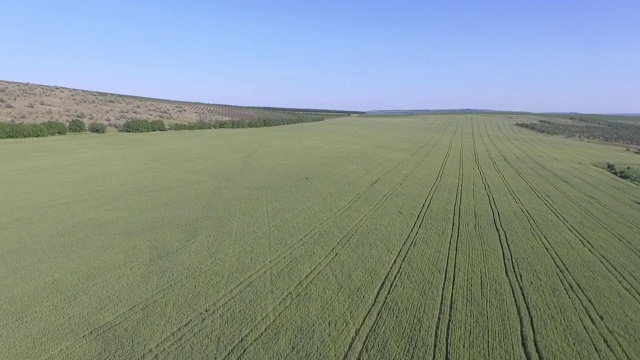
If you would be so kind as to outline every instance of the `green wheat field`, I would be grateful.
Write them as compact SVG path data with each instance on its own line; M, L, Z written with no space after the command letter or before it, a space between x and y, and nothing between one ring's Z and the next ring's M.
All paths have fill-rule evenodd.
M506 116L485 114L394 117L359 116L271 128L100 135L89 134L0 141L0 359L357 359L640 359L640 187L593 165L602 162L639 163L640 156L621 148L543 135L518 127Z

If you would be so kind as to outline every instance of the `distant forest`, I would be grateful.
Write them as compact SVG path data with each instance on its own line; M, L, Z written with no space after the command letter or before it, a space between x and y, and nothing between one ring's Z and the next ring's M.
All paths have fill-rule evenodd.
M556 117L534 118L530 118L536 121L526 122L519 122L515 125L538 132L554 135L559 135L583 139L599 140L612 143L640 146L640 117L636 116L610 116L588 115L576 115L567 117Z

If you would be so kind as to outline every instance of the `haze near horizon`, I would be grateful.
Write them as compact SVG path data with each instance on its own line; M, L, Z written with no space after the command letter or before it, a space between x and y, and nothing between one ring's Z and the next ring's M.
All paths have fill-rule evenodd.
M640 26L637 21L640 5L632 1L597 1L455 2L409 1L392 3L375 1L305 3L289 1L181 2L156 1L92 3L76 1L27 1L6 3L0 18L0 30L5 34L3 54L0 58L0 79L178 100L241 105L362 110L471 108L543 112L640 113L637 97L640 81Z

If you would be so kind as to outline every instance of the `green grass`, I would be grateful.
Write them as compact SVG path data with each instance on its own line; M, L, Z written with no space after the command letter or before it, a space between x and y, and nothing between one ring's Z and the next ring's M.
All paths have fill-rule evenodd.
M640 187L590 164L611 161L622 164L637 163L637 155L619 148L542 135L514 126L516 121L500 115L432 115L416 117L355 117L274 128L75 136L7 140L0 143L0 359L146 359L243 358L254 359L431 358L542 359L639 358L640 346Z

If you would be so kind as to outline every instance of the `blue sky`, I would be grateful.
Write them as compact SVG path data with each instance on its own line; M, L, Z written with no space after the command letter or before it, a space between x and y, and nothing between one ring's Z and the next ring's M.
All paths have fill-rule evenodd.
M352 109L356 110L470 108L536 111L573 111L599 113L640 113L640 1L517 1L255 1L27 1L4 0L0 12L1 35L0 79L171 99L242 105Z

